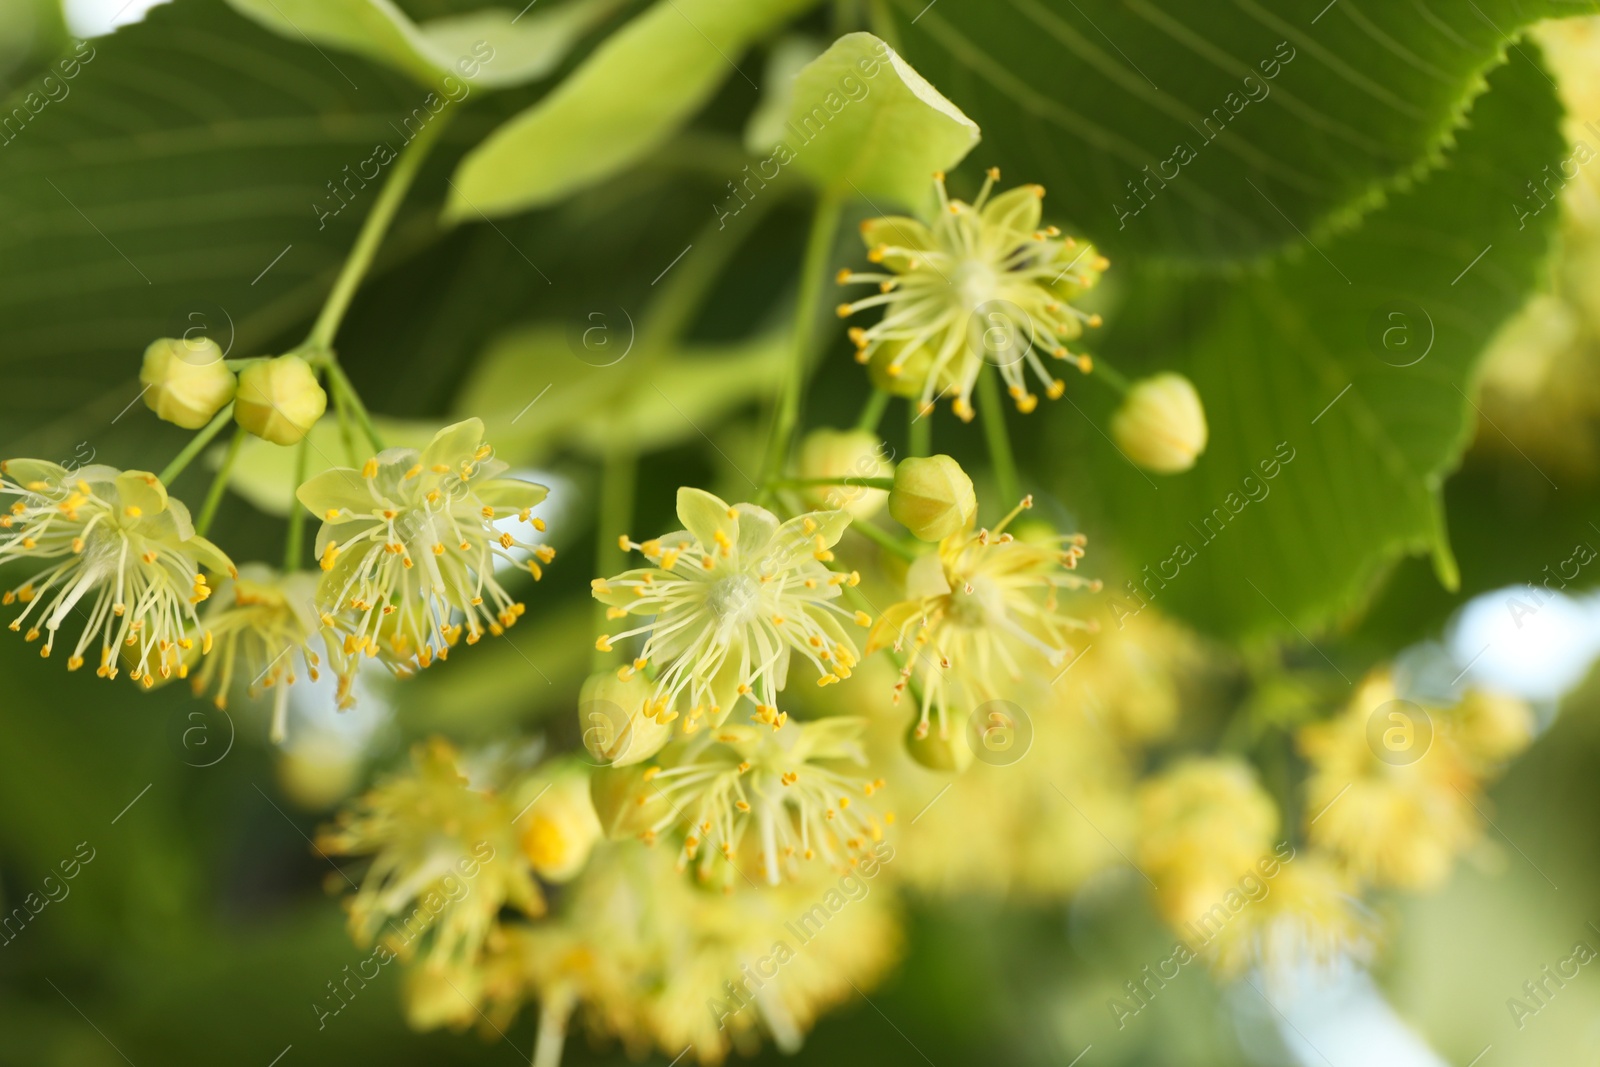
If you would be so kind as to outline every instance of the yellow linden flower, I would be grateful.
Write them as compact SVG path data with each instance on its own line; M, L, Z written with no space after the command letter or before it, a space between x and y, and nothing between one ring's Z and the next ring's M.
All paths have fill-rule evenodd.
M389 448L360 469L334 468L312 478L297 490L298 500L323 522L315 545L324 572L317 594L324 621L345 634L345 652L377 655L401 673L445 657L464 629L468 644L476 643L485 631L498 636L525 612L494 577L495 561L510 558L513 547L530 549L536 558L526 564L536 579L555 553L549 546L523 543L493 526L496 520L518 515L524 522L548 491L541 485L503 476L507 467L483 441L483 422L473 418L440 430L424 450Z
M60 627L74 613L84 620L82 632L66 662L69 671L82 667L88 646L99 637L98 676L112 679L118 674L117 656L125 650L132 665L129 677L149 688L159 679L187 676L186 654L195 644L193 634L200 629L196 606L212 594L202 568L233 573L232 562L213 543L195 534L188 511L153 474L92 465L70 470L45 460L16 459L0 463L0 499L14 498L0 517L0 564L23 559L41 562L45 568L22 584L0 594L0 603L26 605L8 627L34 641L44 634L41 656L51 655ZM201 652L209 650L210 641L201 639Z
M214 652L205 658L192 682L196 695L212 689L216 706L225 709L234 682L243 681L252 697L266 689L275 689L270 735L274 744L285 740L289 686L296 682L296 658L312 682L318 679L323 659L310 645L321 636L339 683L337 700L341 709L353 706L351 665L345 660L336 637L321 626L314 604L316 577L308 573L278 574L265 564L244 564L237 577L223 584L202 622L214 645Z
M359 889L347 902L351 935L362 946L380 939L398 956L408 959L423 941L429 941L428 960L435 965L458 967L475 961L505 906L531 916L544 913L544 899L523 850L518 824L519 810L534 801L543 785L528 773L523 753L488 752L469 759L444 740L436 738L412 747L412 770L390 776L339 813L334 824L318 833L317 848L327 854L373 857Z
M1307 834L1312 842L1341 860L1355 877L1372 884L1419 890L1439 887L1448 877L1456 858L1481 839L1481 784L1493 765L1518 750L1531 734L1531 713L1520 703L1477 693L1455 709L1430 707L1399 699L1392 676L1382 669L1365 679L1346 710L1335 718L1303 728L1298 741L1312 768L1306 783ZM1395 737L1406 742L1405 747L1385 747Z
M884 824L868 801L885 783L836 769L838 764L866 765L862 740L867 720L851 717L836 717L790 724L777 732L750 725L728 724L670 745L649 768L616 768L596 773L596 804L613 837L635 834L648 843L675 826L684 832L679 861L683 866L699 858L698 876L707 880L719 859L728 863L721 883L733 887L739 869L750 867L771 886L800 875L802 862L820 857L827 866L846 872L884 835ZM745 844L753 836L754 856L748 855Z
M593 1033L618 1038L631 1058L643 1059L654 1047L671 1059L687 1052L701 1064L719 1064L732 1052L755 1054L765 1038L792 1054L822 1012L875 986L898 956L902 939L891 888L878 882L895 853L881 845L849 875L823 875L760 892L727 896L702 891L672 876L671 859L665 853L625 841L605 846L563 897L560 914L540 923L509 923L483 965L483 1011L494 1027L507 1030L524 1001L540 1001L539 1030L533 1060L536 1067L557 1067L572 1016L581 1016Z
M598 638L597 648L608 652L616 641L648 633L639 656L621 672L624 678L655 663L653 693L662 709L674 708L685 693L692 704L684 731L725 720L739 696L749 696L757 705L757 719L778 728L787 717L777 710L777 692L784 687L795 654L808 661L819 671L819 686L847 678L858 659L857 648L839 620L850 619L867 626L869 618L840 606L841 586L859 581L858 575L831 572L832 550L850 521L845 511L811 512L783 522L766 509L750 504L731 505L704 490L684 487L677 494L677 512L686 529L641 544L622 537L623 548L640 551L653 565L592 582L593 596L608 606L608 617L646 616L643 625Z
M1090 246L1081 245L1052 226L1040 229L1042 186L1022 186L990 198L999 171L991 169L973 204L948 198L942 174L935 179L941 209L931 225L906 217L876 218L861 224L870 259L886 269L881 272L839 272L840 284L871 283L878 293L838 307L841 318L874 307L885 307L884 317L872 327L851 329L859 362L877 367L890 386L901 384L930 413L937 398L953 393L952 408L963 421L973 419L972 392L986 362L995 364L1019 410L1032 412L1039 398L1028 388L1030 371L1053 400L1064 394L1065 383L1052 375L1041 357L1070 362L1087 373L1090 358L1070 354L1066 345L1082 335L1084 325L1099 326L1100 316L1081 311L1071 303L1095 284L1109 263Z
M952 738L949 709L955 706L959 717L986 702L1007 696L1007 688L1029 669L1058 670L1076 653L1068 635L1093 628L1090 624L1062 613L1059 598L1061 590L1098 589L1100 584L1071 574L1084 553L1083 535L1058 536L1038 541L1016 539L1005 529L1021 511L1033 505L1029 496L993 530L964 528L944 538L936 552L920 557L906 572L906 599L886 609L870 636L866 654L888 647L909 657L895 690L896 703L909 682L919 689L919 717L915 732L918 739L928 736L931 712L938 711L940 739Z
M977 750L970 766L955 777L921 766L907 751L903 725L865 705L881 693L877 682L893 668L882 657L865 662L852 710L872 715L868 758L895 786L899 807L918 814L915 821L896 826L896 874L922 891L954 896L978 892L1049 901L1062 900L1097 872L1127 868L1126 857L1133 854L1137 817L1134 793L1139 745L1171 728L1178 710L1177 684L1194 669L1189 636L1173 622L1156 622L1153 610L1121 630L1102 631L1082 659L1052 684L1050 674L1026 680L1007 697L970 714L954 744Z
M1225 977L1236 977L1258 967L1274 982L1290 981L1304 965L1330 966L1347 957L1364 963L1371 956L1377 937L1374 917L1357 896L1348 876L1326 857L1309 852L1282 864L1270 879L1257 879L1249 884L1261 888L1218 929L1209 945L1215 969Z
M1249 765L1235 758L1187 757L1139 786L1139 839L1136 855L1140 868L1156 885L1159 908L1168 922L1178 929L1202 917L1273 853L1280 819L1276 808Z

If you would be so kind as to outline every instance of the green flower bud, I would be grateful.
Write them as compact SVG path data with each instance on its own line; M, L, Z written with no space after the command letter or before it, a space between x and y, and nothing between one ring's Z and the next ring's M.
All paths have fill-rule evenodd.
M1181 374L1165 372L1134 383L1112 420L1111 433L1117 445L1132 462L1154 473L1176 474L1192 468L1207 444L1208 428L1201 400L1193 384Z
M279 445L291 445L299 442L326 410L327 397L310 365L299 356L286 355L251 364L240 374L235 411L235 420L250 433Z
M882 442L875 433L863 430L842 430L822 429L810 433L801 444L797 471L799 478L883 478L892 475L892 466L885 456ZM887 491L858 485L808 487L802 494L808 506L817 509L843 509L855 520L868 519L881 510L887 498Z
M977 506L973 483L955 460L946 454L923 458L913 458L902 461L895 471L894 488L889 495L888 505L891 516L920 540L936 542L968 526L975 518Z
M234 373L226 367L222 350L209 338L187 339L162 338L152 343L145 351L140 375L145 403L160 419L191 430L202 428L234 397L237 383Z
M578 708L580 732L584 745L596 761L614 766L626 766L641 762L653 756L667 743L673 732L672 720L677 716L653 704L651 684L642 675L633 671L625 681L614 671L607 670L593 675L582 686Z

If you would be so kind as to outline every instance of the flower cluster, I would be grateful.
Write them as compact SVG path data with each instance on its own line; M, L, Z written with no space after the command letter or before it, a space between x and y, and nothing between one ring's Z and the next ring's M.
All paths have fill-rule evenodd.
M42 637L41 656L51 656L61 627L75 614L82 620L80 634L66 660L69 671L80 668L98 638L96 674L114 679L126 663L130 678L148 688L174 675L186 677L190 650L209 651L211 643L197 616L197 606L212 594L206 570L232 574L234 565L215 545L196 534L185 505L168 496L165 485L152 473L92 465L73 470L41 460L17 459L0 463L0 498L11 498L0 520L0 564L25 559L43 568L23 583L0 594L0 603L24 605L8 627L34 642Z
M738 871L748 879L752 872L772 885L799 875L801 862L818 858L836 871L847 871L870 846L883 840L885 826L893 823L893 812L878 817L871 800L886 783L845 772L845 766L864 767L867 762L862 742L867 720L844 716L792 723L777 732L755 725L727 724L672 745L650 767L607 770L596 776L595 794L602 821L614 837L637 836L651 845L671 827L682 831L681 864L697 861L700 879L710 880L714 863L727 861L721 884L732 888Z
M723 723L741 696L755 701L757 719L778 728L786 719L776 704L796 654L813 665L823 686L849 677L860 655L841 620L870 624L867 614L837 605L843 587L859 582L858 574L831 571L832 551L850 520L844 511L810 512L782 522L767 509L751 504L731 505L702 489L682 488L677 496L677 512L685 530L640 543L621 537L623 548L641 552L652 565L593 582L593 596L608 606L607 618L646 617L648 621L619 633L601 635L596 648L608 652L616 641L648 634L626 673L655 666L653 688L658 703L671 711L685 695L690 703L685 730Z
M1044 536L1037 540L1016 538L1006 528L1032 501L1028 497L991 530L965 527L945 537L935 553L922 556L907 569L905 599L885 610L871 634L866 652L889 648L907 657L895 690L896 702L907 685L914 685L918 703L917 738L927 737L931 713L937 713L939 738L949 738L952 706L962 712L1006 695L1007 689L1030 670L1059 670L1075 653L1073 635L1092 629L1090 624L1063 613L1059 598L1062 590L1097 590L1100 583L1073 574L1086 549L1083 535Z
M545 525L530 512L547 495L544 486L504 476L507 467L483 441L482 421L473 418L442 429L423 450L391 448L368 460L361 469L331 468L298 487L297 499L323 522L315 546L324 574L316 593L324 624L344 634L344 652L378 657L397 672L406 673L444 658L464 633L468 645L512 626L526 609L494 577L497 561L522 562L511 553L518 548L532 554L525 564L536 579L555 554L550 546L524 542L496 527L496 522L513 516L542 530Z
M1523 702L1490 693L1472 690L1455 706L1428 706L1400 699L1391 672L1379 669L1363 681L1343 714L1301 730L1299 743L1312 768L1306 784L1307 810L1317 820L1307 825L1309 839L1329 851L1352 877L1369 884L1415 890L1438 888L1448 876L1457 857L1481 839L1482 785L1497 774L1500 766L1529 743L1533 733L1532 713Z

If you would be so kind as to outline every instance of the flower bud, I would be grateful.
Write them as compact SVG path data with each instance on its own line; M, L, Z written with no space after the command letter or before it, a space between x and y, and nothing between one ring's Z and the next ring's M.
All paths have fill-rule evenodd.
M614 766L626 766L641 762L656 754L669 740L673 731L672 718L652 701L651 688L642 675L633 672L625 682L615 672L607 670L591 676L580 690L579 724L584 745L596 761Z
M977 506L973 483L955 460L946 454L931 457L906 459L898 465L888 503L890 515L920 540L936 542L968 526L975 517Z
M590 797L588 775L578 767L568 767L556 772L556 777L545 785L533 780L526 785L535 795L520 818L519 838L522 850L537 874L547 882L560 883L575 877L586 863L593 846L601 837L601 826Z
M326 410L327 397L310 365L299 356L285 355L250 364L240 375L235 410L235 420L250 433L278 445L291 445L299 442Z
M1171 372L1164 372L1134 383L1112 420L1111 433L1116 444L1132 462L1150 471L1168 474L1180 473L1192 468L1207 444L1208 430L1204 409L1194 385L1185 376Z
M202 428L234 397L237 383L234 373L226 367L222 350L210 338L186 339L163 338L152 343L145 351L140 375L145 403L160 419L191 430Z
M892 475L892 466L884 455L882 443L876 434L865 430L842 430L822 429L809 434L800 445L798 476L804 479L829 478L882 478ZM803 493L807 506L819 509L844 509L855 520L869 519L882 508L887 498L887 491L858 485L808 487Z

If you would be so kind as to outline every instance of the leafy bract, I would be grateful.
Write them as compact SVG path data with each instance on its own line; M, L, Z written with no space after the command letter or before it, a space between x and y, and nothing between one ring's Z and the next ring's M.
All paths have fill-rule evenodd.
M550 74L578 39L617 8L621 0L569 0L561 6L520 13L502 8L487 8L417 24L389 0L227 0L234 8L288 39L316 47L323 44L385 64L428 85L438 84L447 76L464 77L486 87L505 87L533 81Z
M453 194L446 213L453 218L502 215L556 202L581 188L614 175L647 154L678 130L731 75L748 83L754 96L755 84L739 65L739 58L752 40L807 6L812 0L661 0L613 34L549 95L503 126L466 157L453 180Z

